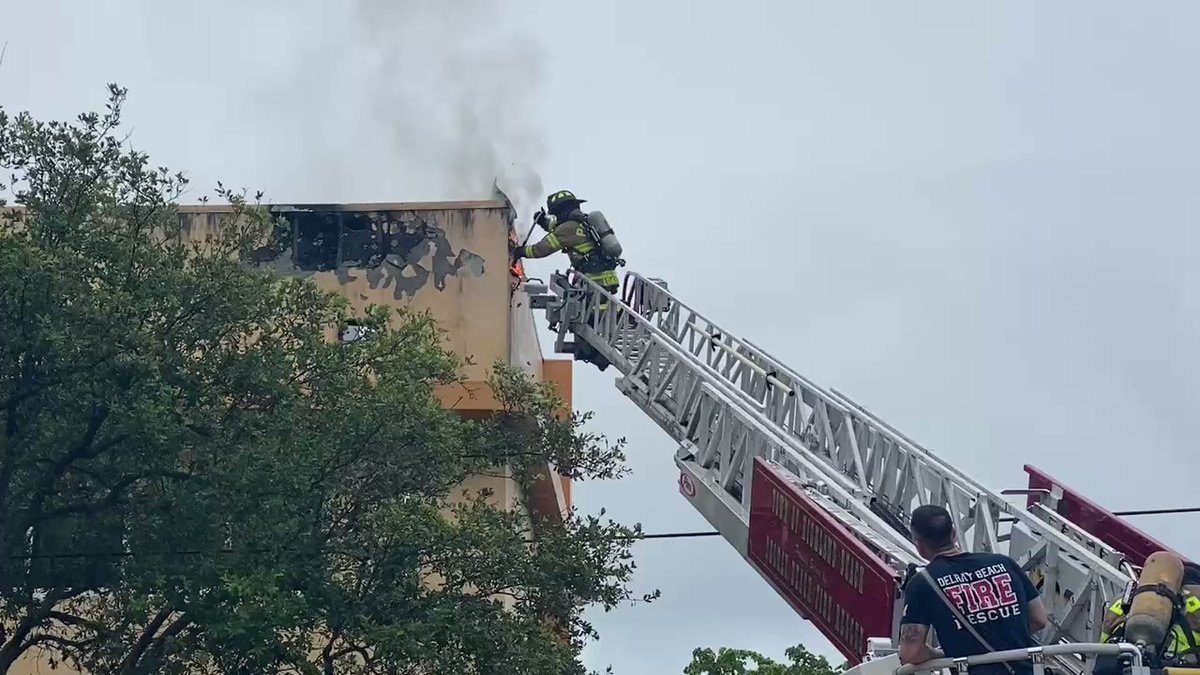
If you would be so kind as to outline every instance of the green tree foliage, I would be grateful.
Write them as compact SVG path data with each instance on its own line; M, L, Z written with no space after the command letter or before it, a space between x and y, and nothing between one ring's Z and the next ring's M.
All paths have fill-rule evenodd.
M785 650L786 663L780 663L751 650L721 648L715 652L709 648L698 648L694 650L692 662L684 669L685 675L837 675L846 669L845 663L835 668L824 657L811 653L802 645L796 645Z
M0 188L17 208L0 212L0 590L0 673L32 649L55 661L104 673L581 673L578 650L595 633L578 608L634 601L627 586L634 566L628 548L640 531L594 516L533 517L484 493L451 501L464 478L490 472L513 476L526 489L552 464L572 478L617 478L624 472L621 445L582 431L587 415L563 414L553 392L498 363L491 381L508 413L470 422L441 408L434 388L455 381L460 368L428 315L377 308L354 318L344 299L300 278L279 278L252 266L253 252L276 228L267 211L241 194L220 187L232 216L201 240L183 231L173 204L188 184L185 176L154 167L118 135L125 91L113 85L107 111L61 124L0 112L0 163L9 175ZM342 344L330 338L352 319L372 329L369 338Z

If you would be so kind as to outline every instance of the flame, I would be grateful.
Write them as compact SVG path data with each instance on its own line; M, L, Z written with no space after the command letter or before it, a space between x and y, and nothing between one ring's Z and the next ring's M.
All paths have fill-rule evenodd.
M512 262L510 266L510 273L513 278L511 286L514 291L526 278L524 265L522 259L517 259ZM510 227L509 237L514 249L519 246L516 231Z

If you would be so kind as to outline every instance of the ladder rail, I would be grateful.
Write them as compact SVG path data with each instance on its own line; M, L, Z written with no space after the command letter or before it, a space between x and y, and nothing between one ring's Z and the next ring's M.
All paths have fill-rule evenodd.
M695 309L667 290L659 288L658 292L699 320L703 321L733 344L740 345L750 352L753 358L743 357L752 363L761 362L766 365L765 372L783 372L809 392L826 400L838 412L855 418L855 411L880 428L871 430L882 434L889 440L914 452L925 456L942 471L981 492L990 492L987 488L902 433L836 389L824 389L750 341L738 337ZM655 285L653 281L635 272L626 272L626 277L634 280L634 285Z
M729 382L712 363L707 362L638 312L581 275L571 281L590 290L580 298L574 333L603 354L627 379L619 388L644 410L657 404L662 407L651 416L677 441L690 443L698 449L698 461L706 470L715 467L722 488L748 509L750 497L749 473L755 455L777 463L812 482L823 483L821 490L834 502L871 526L882 541L867 542L894 556L898 568L918 560L915 547L868 508L853 482L821 463L795 437L774 425L764 414L767 404ZM644 365L655 351L663 351L669 358L660 370L674 371L676 379L693 386L677 399L666 394L660 378L666 375ZM636 362L627 359L626 347L633 336L647 344ZM663 417L674 416L676 425L664 424ZM712 421L716 428L707 428L701 423ZM752 443L757 443L757 452L748 452ZM740 518L748 523L748 510ZM758 439L750 439L745 435L753 433ZM644 383L637 375L646 374ZM740 438L743 445L734 447ZM686 416L686 424L678 422Z
M862 436L874 434L905 452L927 458L920 468L924 475L913 475L914 482L928 484L949 478L955 481L955 487L966 485L973 489L959 496L969 501L974 500L978 493L987 493L998 505L1006 502L926 449L915 444L836 391L825 390L748 340L744 340L724 328L665 289L657 288L654 292L668 299L671 307L688 315L684 327L692 327L706 337L721 340L720 349L737 354L739 359L749 364L762 374L771 376L771 382L787 391L799 393L807 404L819 412L821 425L830 427L847 419L854 431L845 434L845 447L822 458L836 470L845 471L835 460L842 459L852 467L851 479L857 481L862 489L884 498L917 500L917 495L904 493L901 485L879 467L891 461L889 446L871 445L871 452L865 452ZM655 286L654 282L635 272L627 272L625 278L634 280L631 287ZM974 520L957 513L956 523L966 535ZM817 427L817 434L834 435L836 431ZM994 546L996 533L990 533L988 543ZM891 486L879 484L888 479L893 481ZM907 458L896 458L901 463ZM919 503L930 503L927 498ZM951 499L944 500L949 507Z
M836 389L825 389L791 368L781 360L777 359L751 341L737 337L669 291L660 287L648 278L635 272L626 272L626 280L633 280L632 287L653 286L656 293L668 299L672 304L681 308L697 320L702 321L711 328L713 333L723 336L732 345L739 345L749 351L752 357L741 357L765 372L786 373L794 382L798 382L804 389L836 406L839 413L852 415L855 410L875 423L889 440L928 457L930 462L946 473L982 492L989 490L930 451L917 443Z
M904 435L842 393L821 388L757 346L718 325L652 280L626 272L624 297L615 297L580 274L553 275L554 299L540 303L559 327L558 352L573 351L564 341L568 333L601 353L622 374L617 387L681 445L675 462L714 496L705 506L692 502L745 555L745 527L749 520L751 472L758 456L797 476L796 484L815 498L856 537L877 551L899 575L905 566L919 560L908 536L875 511L886 509L893 524L916 504L937 503L950 510L966 549L1007 553L1041 582L1054 626L1050 641L1088 642L1098 638L1103 607L1123 591L1130 577L1110 550L1081 528L1066 528L1051 510L1018 508Z
M631 271L626 273L627 296L637 294L639 289L650 288L655 296L667 299L672 311L688 315L683 326L706 326L700 332L707 337L720 336L724 350L734 351L783 389L824 404L824 414L840 416L870 434L876 434L891 444L882 446L877 457L869 453L864 457L858 431L847 436L852 465L859 475L849 477L871 494L887 498L896 495L908 495L910 504L897 504L909 510L913 504L939 503L950 511L961 536L974 538L963 545L972 550L1002 551L1004 517L1014 519L1043 535L1055 539L1058 546L1072 548L1065 538L1056 536L1057 522L1049 522L1028 511L1013 508L1008 501L903 434L837 390L825 390L751 342L741 339L648 278ZM1123 580L1128 577L1107 555L1083 559L1088 564L1101 566L1102 574ZM863 471L864 466L890 465L900 475L889 475L880 469L872 481ZM1095 537L1082 545L1084 549L1110 551ZM902 486L904 467L908 467L915 489L905 490ZM832 455L818 455L836 471L845 471L845 465L834 464ZM679 323L661 317L665 313L651 309L654 323ZM903 455L894 459L888 456L893 449ZM935 497L934 484L941 492L941 499ZM764 404L764 412L770 416L772 410ZM981 501L986 502L986 508L978 508ZM914 459L921 466L913 467Z

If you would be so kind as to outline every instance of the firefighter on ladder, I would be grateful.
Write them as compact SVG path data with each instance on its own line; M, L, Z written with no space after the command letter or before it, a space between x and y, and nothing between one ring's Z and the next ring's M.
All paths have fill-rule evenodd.
M624 264L620 245L602 213L595 211L586 214L580 207L586 200L580 199L570 191L562 190L549 195L546 208L535 214L535 223L548 233L537 243L517 248L513 253L515 259L528 258L543 258L561 250L566 253L573 268L612 295L616 294L621 284L616 269ZM576 340L575 359L594 363L602 372L610 363L590 345ZM602 301L599 306L600 311L607 310L607 301Z
M1200 566L1183 560L1176 554L1163 551L1149 557L1138 580L1107 608L1102 627L1101 642L1131 642L1141 645L1152 666L1196 668L1200 663ZM1098 675L1121 672L1121 667L1115 658L1099 657L1093 671Z

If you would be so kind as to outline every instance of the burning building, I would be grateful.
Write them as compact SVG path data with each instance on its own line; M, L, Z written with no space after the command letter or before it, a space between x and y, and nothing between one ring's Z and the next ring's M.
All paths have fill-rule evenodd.
M378 304L428 311L444 331L447 348L468 360L461 383L444 387L437 392L444 406L466 417L483 417L502 409L486 383L488 369L498 360L520 368L537 381L553 383L569 409L572 385L571 360L543 358L531 306L517 283L519 271L510 265L509 244L514 235L515 213L507 199L465 202L277 205L270 208L280 223L270 246L258 250L255 261L282 274L310 278L320 289L339 291L356 311ZM561 517L571 505L571 484L547 466L536 469L530 494L522 494L518 479L505 468L468 480L454 494L489 492L494 505L507 509L530 509L550 518ZM200 243L228 222L232 211L229 207L200 205L179 207L183 237ZM31 649L10 671L22 675L47 671L48 654ZM348 340L359 337L353 325L338 338ZM70 670L60 662L58 672Z

